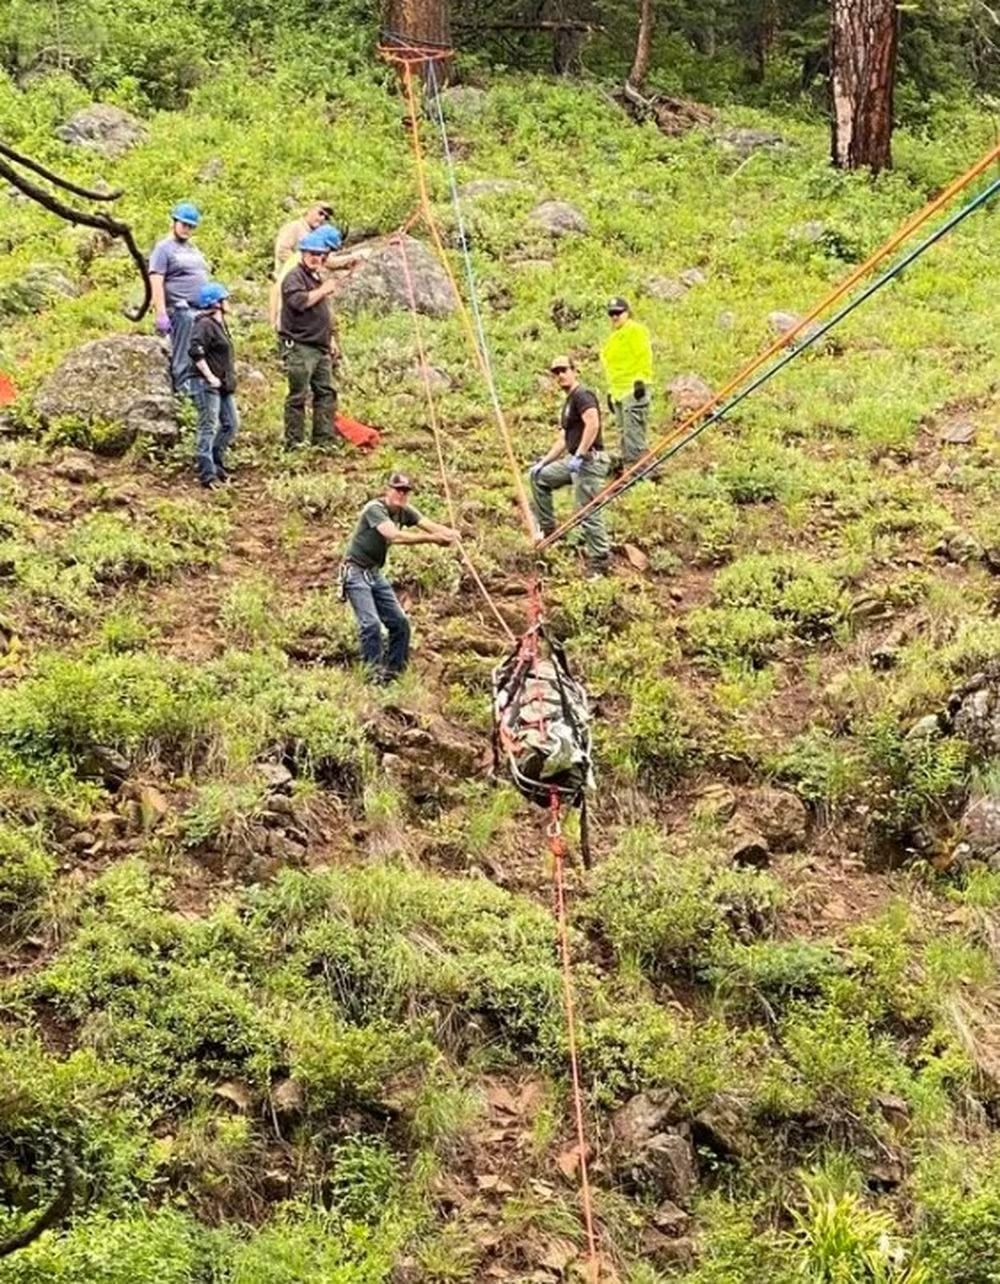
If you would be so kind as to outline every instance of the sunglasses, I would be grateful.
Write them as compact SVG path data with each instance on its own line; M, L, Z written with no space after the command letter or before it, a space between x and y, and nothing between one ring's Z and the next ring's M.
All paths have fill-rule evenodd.
M570 369L566 366L556 366L550 368L550 373L555 375L565 373Z
M612 318L621 316L625 314L624 310L610 310L607 315Z

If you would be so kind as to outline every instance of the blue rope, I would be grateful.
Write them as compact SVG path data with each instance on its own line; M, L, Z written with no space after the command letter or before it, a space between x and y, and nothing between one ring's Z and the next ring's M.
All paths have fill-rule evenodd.
M480 305L477 286L458 191L454 165L443 112L435 67L432 62L429 69L429 82L442 140L452 204L455 212L458 226L460 247L469 293L469 299L475 324L477 348L484 367L493 408L497 415L502 417L503 412L498 393Z
M746 398L764 384L799 355L820 340L836 325L884 286L896 277L917 258L1000 190L999 178L953 215L933 233L910 251L897 263L869 284L861 293L814 330L810 331L775 362L683 437L658 451L654 451L648 461L635 473L620 483L612 486L599 502L587 510L587 516L596 512L654 471L658 464L674 455L713 424L721 420ZM576 517L565 524L562 534L566 533L578 523Z

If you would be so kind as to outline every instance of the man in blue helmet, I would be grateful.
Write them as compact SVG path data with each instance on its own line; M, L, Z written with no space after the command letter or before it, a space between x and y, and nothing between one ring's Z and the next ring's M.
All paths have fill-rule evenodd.
M312 445L326 448L334 442L333 424L337 401L332 372L333 318L329 300L336 287L334 279L323 279L322 270L328 250L326 240L319 231L313 231L299 241L298 248L302 260L282 280L279 332L288 383L288 392L284 407L284 447L289 451L304 444L306 403L312 394Z
M155 245L150 257L149 270L157 333L171 337L171 375L174 392L179 395L189 395L191 376L189 346L198 291L210 279L209 265L190 238L200 221L200 212L191 202L180 202L171 210L172 226L170 234Z
M301 254L296 248L284 261L276 273L275 280L270 289L268 306L270 322L273 330L277 333L279 329L281 302L281 286L288 273L301 263ZM343 243L342 233L336 226L326 223L315 229L317 236L323 239L327 251L332 254L341 248ZM320 273L324 280L334 270L344 271L353 265L353 259L335 266L325 259ZM333 350L335 361L337 356L336 344Z
M239 429L239 416L235 401L236 379L233 344L225 321L229 292L224 285L210 280L200 288L196 301L196 311L189 347L189 355L193 371L192 396L198 411L196 446L196 466L200 482L206 488L215 488L227 480L226 451Z

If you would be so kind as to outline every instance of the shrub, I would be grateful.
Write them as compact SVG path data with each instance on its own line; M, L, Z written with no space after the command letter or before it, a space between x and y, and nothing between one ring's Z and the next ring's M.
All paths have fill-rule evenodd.
M36 928L42 916L45 899L52 887L57 866L56 859L43 848L39 831L21 829L9 823L0 822L0 937L10 940L26 936Z
M752 938L770 930L779 897L778 886L770 875L761 872L728 869L710 852L674 852L648 829L634 829L595 873L594 916L621 958L634 959L651 977L664 977L676 972L702 976L728 941Z

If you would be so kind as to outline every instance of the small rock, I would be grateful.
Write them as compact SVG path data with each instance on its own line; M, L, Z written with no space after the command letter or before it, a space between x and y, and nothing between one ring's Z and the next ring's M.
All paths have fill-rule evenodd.
M646 279L645 292L651 297L662 301L673 302L683 299L688 292L687 287L679 280L657 276Z
M992 866L996 866L1000 860L1000 800L989 797L980 797L972 800L965 809L959 823L959 837L968 849L968 856L974 859L986 861Z
M59 299L76 297L80 292L76 285L58 268L50 264L39 263L28 266L18 275L0 287L0 319L9 320L43 312Z
M616 1145L625 1150L640 1148L651 1136L661 1131L665 1125L678 1117L676 1113L680 1102L680 1095L671 1089L662 1088L650 1090L632 1097L626 1104L614 1111L611 1117L611 1127Z
M277 793L289 793L295 778L291 772L283 763L266 762L258 762L256 766L257 771L263 778L270 792Z
M909 729L907 733L907 739L915 740L936 738L942 735L942 728L940 719L937 714L928 714L917 720Z
M277 1115L285 1117L297 1114L302 1110L305 1098L302 1086L294 1079L283 1079L276 1084L271 1093L270 1100L272 1107Z
M93 847L98 840L96 835L89 831L80 831L73 834L69 839L66 845L72 850L77 852L86 850Z
M982 544L968 532L958 530L945 533L933 549L935 555L953 563L963 565L983 558L984 550Z
M810 815L805 805L797 795L788 790L765 787L753 791L744 802L752 815L756 826L771 851L788 851L801 847L806 840Z
M753 868L765 868L770 864L771 854L766 839L738 817L727 827L726 836L729 858L734 865Z
M475 118L481 116L486 109L488 98L487 91L471 86L460 86L449 86L440 92L439 97L445 116L454 119L463 118Z
M216 181L223 175L225 168L225 164L222 158L217 156L213 156L202 166L198 176L200 182L212 182Z
M974 443L977 432L976 425L967 421L951 423L940 432L939 437L940 442L947 444L966 445Z
M450 391L453 386L453 379L443 370L430 364L416 365L412 372L412 378L420 384L421 388L429 387L432 392L438 394Z
M670 383L667 389L676 411L682 415L688 415L698 410L707 402L711 400L713 393L711 386L697 374L690 373L678 376Z
M131 771L131 765L128 759L112 747L98 744L88 747L81 755L78 766L78 775L85 779L101 779L107 789L114 791L121 787Z
M722 1159L744 1159L752 1152L752 1139L744 1109L738 1101L720 1094L692 1119L692 1136L696 1146L706 1148Z
M306 854L306 846L294 840L281 830L270 833L267 842L267 851L272 858L282 864L296 867L303 865Z
M689 1141L675 1133L662 1133L651 1137L637 1157L638 1167L633 1166L633 1172L638 1171L638 1186L650 1185L660 1197L682 1204L689 1200L697 1185L694 1151Z
M676 1268L687 1273L695 1268L697 1261L697 1251L694 1241L689 1237L673 1238L654 1228L648 1228L642 1232L641 1241L642 1252L657 1269L671 1271Z
M150 833L161 823L169 811L169 803L162 793L153 786L144 786L141 790L138 799L141 817L141 826L144 833Z
M84 453L77 451L67 451L58 462L53 465L52 470L53 474L63 478L75 484L90 484L96 482L98 478L98 473L91 459Z
M767 315L767 322L772 331L779 336L784 336L794 329L802 322L803 318L795 313L780 311L773 311ZM813 321L808 324L795 336L794 345L801 346L818 336L821 329L820 323Z
M909 1104L901 1096L886 1094L875 1097L875 1104L883 1116L886 1122L895 1129L899 1130L908 1126L912 1118L912 1114Z
M664 1200L655 1210L652 1217L653 1225L668 1237L675 1238L683 1236L691 1224L691 1216L671 1200Z
M252 1104L252 1096L246 1084L235 1080L222 1082L213 1089L214 1095L228 1101L235 1106L238 1111L245 1113L249 1110Z
M736 795L732 789L720 784L712 784L700 791L694 806L695 813L700 817L721 822L731 821L736 812L738 803Z
M585 233L587 229L586 221L581 213L569 203L560 201L546 201L536 206L529 216L531 221L554 237L561 237L570 233Z
M716 322L717 328L724 331L729 331L733 329L736 323L736 314L730 310L724 310L717 315Z
M697 267L685 269L679 273L679 280L686 288L691 288L708 283L708 277L705 271Z

